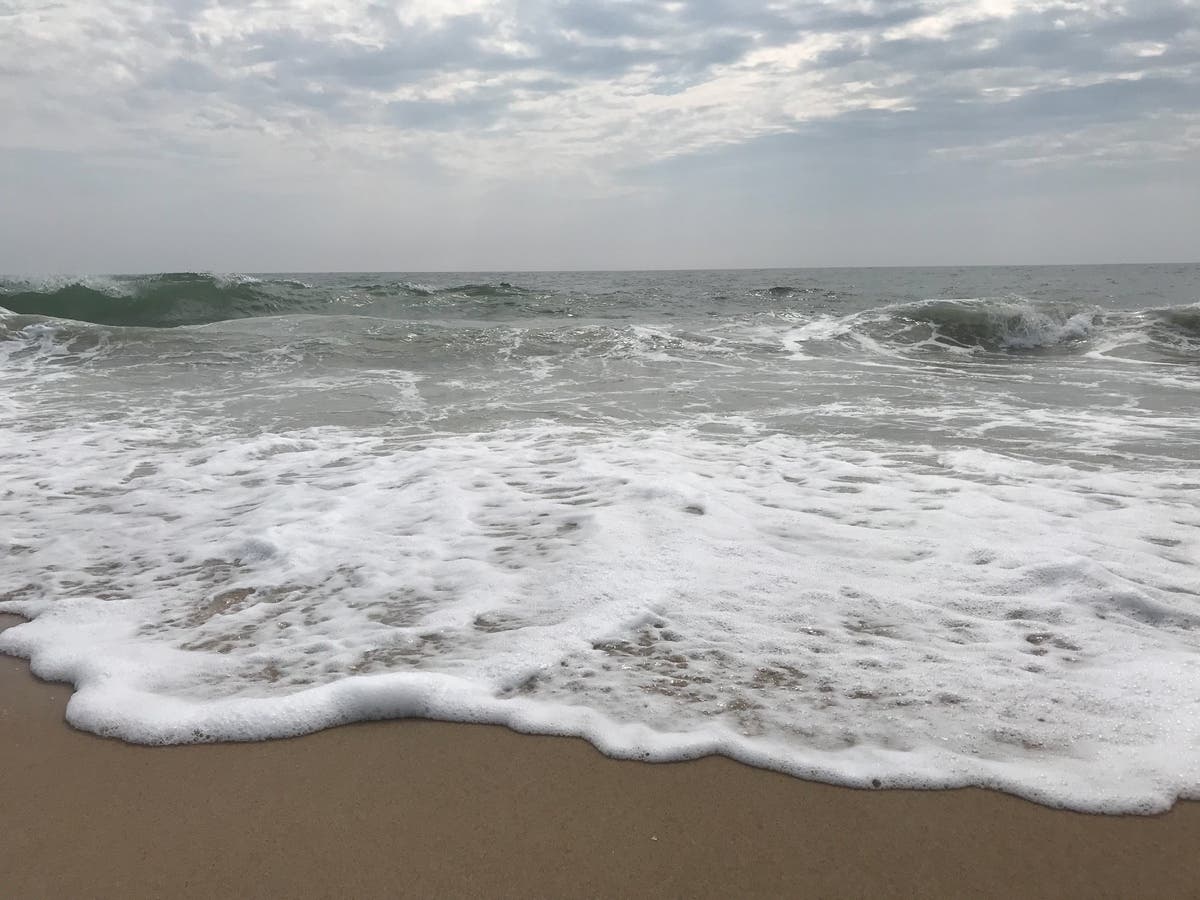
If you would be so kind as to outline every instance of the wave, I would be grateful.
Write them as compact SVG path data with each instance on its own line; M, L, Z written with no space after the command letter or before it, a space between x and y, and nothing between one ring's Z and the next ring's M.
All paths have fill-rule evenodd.
M1200 340L1200 303L1192 305L1151 310L1149 314L1154 320L1158 330L1166 332L1176 337L1190 339Z
M1062 354L1140 346L1152 353L1190 358L1200 351L1200 304L1122 311L1065 302L1041 302L1019 297L926 300L894 304L836 316L820 309L756 311L749 305L733 316L669 322L647 319L611 325L572 318L584 305L572 308L562 295L539 293L503 281L438 287L403 281L363 282L333 290L293 280L190 274L177 274L102 282L78 281L34 287L0 282L0 327L0 342L35 338L37 346L46 351L51 328L54 346L91 346L98 339L92 328L159 328L227 322L240 333L261 333L273 340L276 326L255 319L290 315L313 317L310 325L290 324L355 356L395 352L397 346L457 357L489 357L497 353L505 359L546 356L654 358L757 357L783 352L824 355L853 353ZM114 347L145 342L147 332L108 333Z
M757 293L770 299L781 299L802 297L806 298L815 297L831 299L835 299L839 296L837 292L829 289L812 287L798 287L783 285L777 285Z
M294 279L196 273L174 273L148 276L62 280L37 283L16 281L0 282L0 306L13 312L110 326L175 327L268 316L310 314L391 316L404 313L404 301L427 303L432 299L451 303L458 300L515 301L537 294L508 282L478 283L441 287L396 280L358 283L338 292ZM401 300L401 310L389 308L385 300Z
M904 331L894 337L923 342L927 340L954 347L990 350L1031 350L1082 342L1090 337L1100 318L1099 311L1062 304L1040 304L1021 298L997 299L929 300L900 306L889 311L889 325L899 325ZM909 331L912 325L918 326L916 333Z
M289 310L289 298L284 292L304 292L306 288L302 282L288 280L270 281L241 276L230 277L197 273L175 273L98 282L89 279L57 284L8 283L0 291L0 305L14 312L104 325L154 327L170 327L201 324L231 319L276 315Z
M784 351L797 358L862 354L912 358L940 355L1022 358L1090 354L1142 362L1192 363L1200 352L1200 304L1145 309L1116 310L1065 302L1042 302L1016 297L998 298L934 299L873 308L845 315L792 314L787 311L773 312L765 325L753 330L761 341L775 334ZM796 324L779 334L778 319Z
M808 319L786 336L785 345L796 350L800 344L831 342L888 351L919 351L1002 354L1040 352L1069 352L1091 349L1099 340L1111 345L1144 344L1162 350L1185 352L1200 349L1200 304L1156 309L1117 311L1067 303L1044 303L1017 297L998 298L934 299L871 309L842 316L826 316Z
M1113 472L1103 475L1104 492L1122 497L1123 516L1083 503L1097 488L1097 473L985 451L957 451L914 460L909 450L865 451L778 434L739 441L700 438L691 427L596 430L546 422L488 433L421 433L399 443L336 427L249 436L200 425L178 453L180 420L91 422L61 415L50 429L15 430L6 468L18 533L56 536L12 552L0 574L0 609L34 619L0 635L0 651L30 658L37 676L75 684L68 720L80 729L148 744L285 737L356 720L424 715L586 737L612 756L668 761L715 753L794 774L856 786L1001 788L1040 802L1097 812L1157 812L1200 789L1200 755L1191 726L1198 636L1187 592L1200 585L1184 551L1169 556L1145 535L1186 548L1187 472ZM979 473L998 474L1025 502L1006 502ZM1086 517L1078 527L1064 527L1064 507Z
M348 290L374 296L403 296L408 295L420 297L454 296L479 298L525 296L534 292L505 281L494 283L469 283L455 286L437 287L405 280L386 280L375 282L358 282L351 285Z
M775 346L732 341L698 332L631 325L568 325L545 327L505 324L466 324L376 320L360 317L315 316L291 322L283 333L272 321L247 319L196 329L143 329L50 319L33 315L0 313L0 358L35 366L50 362L58 365L84 364L106 359L108 365L141 365L148 358L216 359L221 365L234 358L258 360L256 365L276 366L285 357L300 365L373 365L387 368L440 369L445 366L522 367L571 364L582 360L627 361L635 365L668 362L729 360L759 352L779 352Z

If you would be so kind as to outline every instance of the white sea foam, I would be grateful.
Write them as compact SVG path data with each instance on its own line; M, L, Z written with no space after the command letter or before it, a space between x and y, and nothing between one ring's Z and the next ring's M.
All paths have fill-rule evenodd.
M568 322L560 295L546 306L495 304L492 289L419 306L413 320L301 314L364 280L321 276L307 301L287 315L168 329L108 327L0 311L0 608L35 618L0 635L0 649L31 656L36 672L77 685L67 713L79 727L147 743L288 736L355 719L423 715L585 736L610 754L663 761L716 752L790 772L853 785L989 785L1076 809L1147 812L1200 792L1200 567L1200 467L1192 308L1106 310L1045 297L876 303L780 289L731 308L577 303Z
M141 426L65 425L52 431L9 428L0 447L4 521L2 609L35 618L0 635L0 650L31 657L36 674L76 684L67 717L81 728L146 743L260 738L297 734L357 719L416 715L503 723L522 730L582 735L613 755L660 760L724 753L755 764L853 785L988 785L1078 809L1150 812L1200 789L1200 678L1197 551L1200 519L1192 502L1200 471L1083 471L976 450L896 455L780 436L733 442L678 428L607 434L547 425L480 436L445 435L402 441L331 428L235 440L164 417Z

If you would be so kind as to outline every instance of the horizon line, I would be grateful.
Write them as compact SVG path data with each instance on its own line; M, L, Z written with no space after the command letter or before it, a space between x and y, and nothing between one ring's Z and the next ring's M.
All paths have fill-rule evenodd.
M320 269L255 269L173 268L154 270L69 271L65 270L18 273L0 271L0 279L11 280L41 277L130 277L179 274L210 275L335 275L372 273L385 274L603 274L675 273L692 272L748 272L907 269L1023 269L1127 267L1140 266L1198 266L1200 261L1163 260L1146 262L1002 263L976 263L836 265L686 267L575 268L543 267L525 268L482 268L396 269L374 268Z

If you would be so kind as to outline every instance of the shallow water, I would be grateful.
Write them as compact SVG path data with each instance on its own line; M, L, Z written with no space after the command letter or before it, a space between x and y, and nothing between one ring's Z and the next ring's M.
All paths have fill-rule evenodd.
M1076 809L1149 812L1200 792L1200 530L1200 266L723 272L222 276L203 275L0 281L0 597L0 609L34 618L0 636L0 649L31 657L37 673L77 684L68 715L78 727L147 743L273 737L365 718L424 715L583 735L611 754L666 760L716 752L801 775L854 785L991 786Z

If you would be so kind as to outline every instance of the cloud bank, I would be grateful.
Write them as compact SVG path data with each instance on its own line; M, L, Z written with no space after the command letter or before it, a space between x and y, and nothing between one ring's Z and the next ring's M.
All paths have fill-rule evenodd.
M650 215L662 228L666 211L705 195L715 216L745 215L745 200L799 192L839 202L811 183L816 174L852 160L864 182L888 181L896 169L943 197L985 178L995 182L1001 213L1016 191L1042 191L1050 175L1093 198L1177 181L1186 193L1200 165L1200 7L1194 0L941 0L824 2L456 0L381 3L364 0L187 0L91 3L0 0L0 185L12 190L31 230L12 237L25 257L69 257L37 250L36 240L85 240L37 201L71 202L89 224L117 189L140 215L164 215L154 197L172 193L189 210L188 240L201 239L221 203L246 210L277 238L259 241L262 260L292 261L285 247L311 248L317 233L295 226L321 208L333 216L396 226L380 205L399 204L407 219L427 212L440 238L455 225L464 252L458 265L499 261L513 246L476 234L519 204L523 227L533 227L534 211L575 239L540 255L522 250L515 264L607 263L583 246L627 216ZM662 263L691 262L684 245L667 242ZM775 214L772 225L802 233L814 223ZM719 263L762 263L747 244ZM851 185L846 215L870 215ZM644 262L620 250L609 263ZM20 268L23 260L0 257L0 268ZM1155 256L1149 245L1130 255Z

